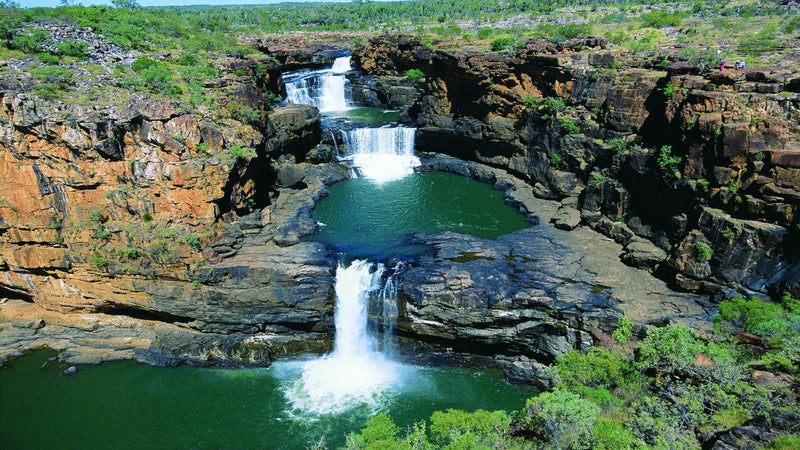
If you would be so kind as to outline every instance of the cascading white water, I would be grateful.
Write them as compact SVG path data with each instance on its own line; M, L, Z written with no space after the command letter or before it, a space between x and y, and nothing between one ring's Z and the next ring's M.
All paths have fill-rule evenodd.
M317 107L322 112L346 111L350 108L346 96L348 82L345 73L351 69L350 62L351 56L337 58L331 68L321 70L300 72L286 75L284 79L287 95L287 102L294 104L307 104Z
M356 174L380 183L400 179L412 173L414 168L420 164L420 160L414 155L415 128L386 126L379 128L360 128L344 132L343 139L347 148L343 160L350 161Z
M394 363L378 352L373 338L367 332L367 305L370 295L380 292L384 268L381 264L375 265L363 260L356 260L348 267L338 266L336 276L336 307L335 320L336 332L334 348L332 353L304 364L301 377L286 394L294 408L317 414L327 414L338 413L362 404L375 405L384 393L389 391L398 380L401 366Z

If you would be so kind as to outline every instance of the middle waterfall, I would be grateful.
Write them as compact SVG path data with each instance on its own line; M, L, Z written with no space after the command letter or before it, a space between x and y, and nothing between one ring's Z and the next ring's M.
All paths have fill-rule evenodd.
M343 139L346 146L342 160L350 163L355 175L364 177L372 181L380 183L400 179L412 173L415 167L420 166L420 159L414 155L415 133L417 129L409 127L398 127L386 126L379 128L360 128L343 132Z

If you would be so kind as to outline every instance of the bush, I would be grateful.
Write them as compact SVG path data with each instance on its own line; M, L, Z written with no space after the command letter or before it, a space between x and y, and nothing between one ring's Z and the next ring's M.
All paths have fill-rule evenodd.
M184 241L193 249L196 250L200 250L201 246L199 236L195 233L189 233L184 237Z
M581 133L580 127L571 119L564 119L561 124L561 128L564 133L568 135Z
M628 450L646 448L646 444L623 426L623 424L613 420L606 419L598 420L593 430L592 448L596 450Z
M634 325L627 317L623 316L618 319L618 328L612 332L612 338L616 341L621 344L626 344L631 338L633 334L633 329Z
M704 262L708 261L712 258L713 254L713 249L709 246L701 242L697 242L694 248L693 255L696 260L700 262Z
M418 69L409 69L404 72L404 76L414 81L423 80L426 78L425 73Z
M483 40L487 39L493 35L494 33L494 29L490 27L483 27L479 29L478 28L477 35L478 39Z
M678 169L679 165L683 162L681 156L673 156L671 146L665 145L660 148L657 163L662 172L666 176L672 176L676 178L680 178L680 173Z
M49 38L48 32L38 28L26 27L20 33L13 37L10 43L11 48L27 53L36 53L42 51L42 43L46 42Z
M670 84L663 88L662 93L665 99L669 100L673 97L676 91L676 87L675 86Z
M550 158L550 162L553 167L557 167L561 164L562 159L560 155L553 153Z
M537 101L536 97L530 96L526 96L522 99L522 103L526 110L531 110L536 105Z
M564 110L566 106L563 100L557 97L547 97L540 103L539 108L540 114L540 118L544 120L548 120L551 118L556 118L558 113Z
M598 406L569 391L557 388L553 391L540 394L526 402L526 414L523 425L530 429L533 435L546 437L558 448L576 447L591 444L591 432L595 424L600 410Z
M686 369L694 364L694 356L702 351L704 347L696 333L685 325L671 325L660 328L652 328L648 330L647 337L636 346L637 354L635 365L640 370L652 368L662 372L673 372Z
M93 265L100 269L109 267L109 262L107 258L102 257L97 251L94 251L91 256L91 261Z
M493 40L490 45L490 49L493 51L500 51L509 50L513 48L514 44L514 40L512 37L504 36L505 37L500 37Z
M449 409L445 412L437 411L432 414L430 429L432 441L443 448L491 448L507 434L510 420L503 411L491 412L480 410L470 413L458 410Z
M61 54L65 56L69 56L84 59L88 56L89 51L89 47L88 43L84 42L77 41L71 40L56 43L56 47Z
M36 58L40 61L45 64L52 65L59 64L59 57L48 52L40 52L36 54Z
M680 26L682 20L676 13L669 13L662 11L655 11L643 14L640 17L643 27L661 28L665 26Z

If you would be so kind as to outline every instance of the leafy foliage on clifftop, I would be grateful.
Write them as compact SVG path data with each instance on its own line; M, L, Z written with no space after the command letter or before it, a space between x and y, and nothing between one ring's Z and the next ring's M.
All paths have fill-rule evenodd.
M553 389L529 399L524 409L513 413L477 411L472 413L452 410L434 413L429 422L417 422L403 434L385 413L370 419L360 433L348 437L347 449L389 448L418 449L441 448L592 448L598 449L697 448L719 444L738 448L745 444L755 447L796 448L800 443L800 409L797 403L800 318L800 302L787 294L779 304L738 298L722 302L713 334L705 339L686 325L676 324L650 329L641 341L630 341L631 330L626 320L621 321L621 331L603 347L593 347L583 354L574 350L559 357L552 370Z

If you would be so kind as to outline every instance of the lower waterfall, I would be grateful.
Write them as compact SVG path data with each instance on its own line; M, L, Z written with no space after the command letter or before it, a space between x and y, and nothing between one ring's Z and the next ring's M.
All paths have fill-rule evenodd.
M338 413L362 404L376 406L383 395L391 390L399 380L403 366L392 361L383 353L379 352L374 338L368 333L368 317L367 306L371 296L384 298L381 282L385 267L362 260L355 260L347 268L340 264L336 273L336 304L335 323L336 331L334 349L330 354L304 363L301 378L292 385L287 395L294 408L317 414L329 414Z

